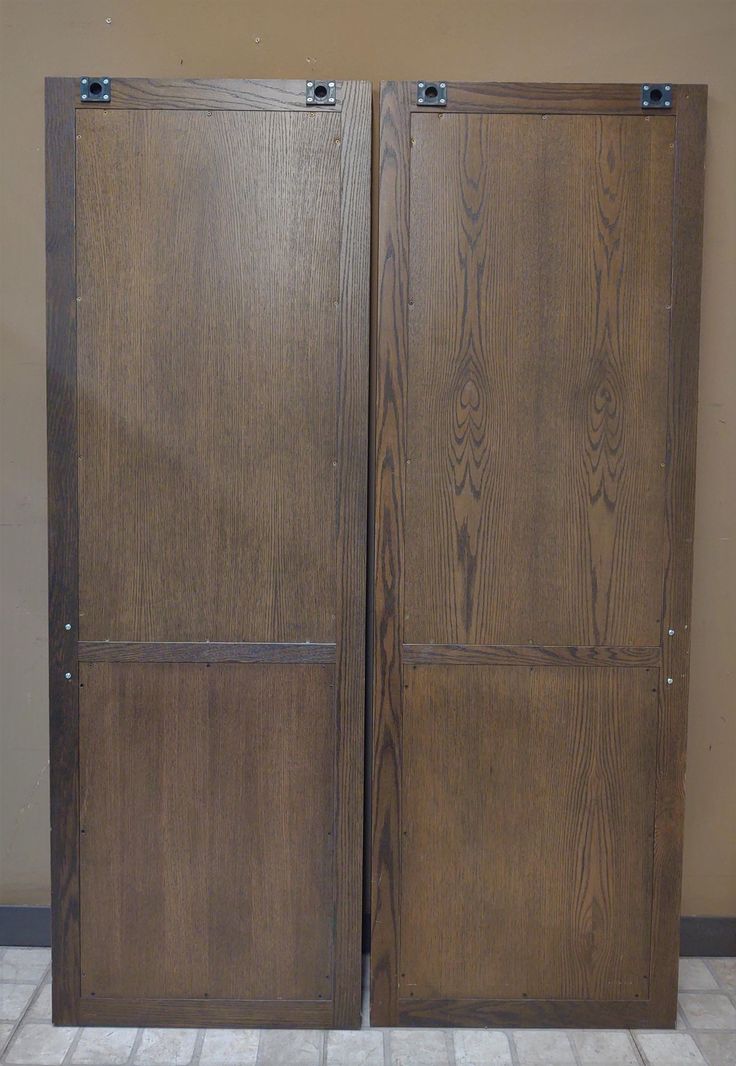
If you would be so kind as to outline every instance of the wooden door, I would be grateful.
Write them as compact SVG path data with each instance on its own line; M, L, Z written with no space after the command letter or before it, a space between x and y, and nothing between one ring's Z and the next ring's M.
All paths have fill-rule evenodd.
M78 78L47 81L50 588L54 1021L63 1024L358 1026L360 1017L365 548L367 440L370 85L339 81L333 106L308 106L305 82L112 80L110 102L84 103Z
M671 108L642 108L642 86L446 84L446 106L419 104L416 83L387 83L381 99L376 389L372 890L372 1020L375 1025L671 1025L675 1023L691 572L705 93L701 86L675 86Z

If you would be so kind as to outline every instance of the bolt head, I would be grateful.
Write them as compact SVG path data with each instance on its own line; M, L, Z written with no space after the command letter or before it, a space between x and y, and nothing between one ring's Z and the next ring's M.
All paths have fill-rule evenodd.
M66 672L65 674L65 678L68 680L71 679L72 675L70 672Z

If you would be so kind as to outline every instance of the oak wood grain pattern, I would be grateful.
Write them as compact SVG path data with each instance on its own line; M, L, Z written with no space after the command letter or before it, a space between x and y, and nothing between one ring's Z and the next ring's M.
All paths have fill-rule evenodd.
M84 997L276 1000L331 999L333 939L334 668L323 666L82 663L80 674L81 990Z
M641 116L643 112L641 105L641 84L531 83L458 83L446 82L447 90L447 104L442 110L446 112L474 113L591 114L613 114ZM676 112L682 92L687 88L673 86L673 109L650 112L655 120L667 117ZM427 114L427 106L416 104L416 92L412 93L412 110Z
M599 1028L672 1028L669 1015L665 1015L650 1002L640 1001L542 1000L435 999L431 1000L402 1000L399 1004L399 1021L401 1025L421 1027L450 1026L466 1027Z
M79 524L81 638L148 641L333 641L335 633L335 474L340 218L340 115L310 113L77 110L77 203L80 520Z
M339 857L335 873L335 956L333 974L334 1027L359 1027L362 983L363 789L364 774L367 493L369 360L371 91L369 82L348 82L342 91L340 189L339 354L337 372L337 488L336 633L337 646L336 687L336 844Z
M50 767L53 976L53 1019L58 1025L74 1024L78 993L79 947L77 806L78 802L78 705L76 680L67 681L65 672L76 674L75 652L78 632L77 561L77 469L71 458L77 450L76 387L76 328L74 230L75 173L74 168L74 113L66 107L63 86L57 78L45 80L47 372L47 426L48 472Z
M244 110L271 111L306 111L306 79L279 80L181 79L134 79L112 78L112 99L105 107L128 109L143 108L174 109L200 109L215 108L229 111ZM350 87L360 83L346 83L337 81L336 86L336 103L325 108L310 108L308 112L325 115L338 113L343 109L345 95L351 91Z
M407 643L590 645L655 645L660 635L669 284L674 120L603 116L423 114L412 115L405 605Z
M406 668L403 718L400 999L647 1000L648 996L658 672L649 668L625 670L608 668L415 666Z
M89 112L109 110L206 110L211 109L231 111L305 111L326 115L338 113L342 110L344 96L350 83L336 82L337 98L334 106L323 108L306 108L306 80L232 79L208 79L112 78L112 100L99 103L81 101L79 77L53 79L60 103L69 109Z
M334 644L298 644L222 643L208 642L196 643L178 642L150 643L109 641L105 642L79 642L78 647L78 659L84 662L198 662L202 663L225 662L318 663L334 663L336 659L336 648Z
M673 685L662 684L658 736L658 761L654 871L652 958L652 1000L666 1024L674 1025L677 1010L678 922L680 914L689 669L694 514L700 303L702 260L704 175L707 99L707 86L681 86L675 137L673 257L667 419L667 465L662 624L663 678L673 677Z
M402 648L402 663L407 664L508 665L522 664L533 665L602 666L610 667L660 666L661 647L538 647L527 645L514 646L432 645L417 645L405 644Z
M403 631L401 600L404 557L404 467L405 463L408 266L409 152L409 112L412 90L410 83L386 82L380 88L379 208L377 250L376 334L374 347L376 366L373 404L374 464L374 588L372 717L371 974L371 1024L378 1027L395 1024L398 1014L397 987L400 871L399 860L401 734L401 650Z
M114 999L81 998L79 1006L80 1023L84 1025L102 1025L171 1027L169 1026L221 1028L329 1028L332 1022L333 1006L329 1001L289 1001L283 1000L248 1002L223 999L146 999L123 997Z

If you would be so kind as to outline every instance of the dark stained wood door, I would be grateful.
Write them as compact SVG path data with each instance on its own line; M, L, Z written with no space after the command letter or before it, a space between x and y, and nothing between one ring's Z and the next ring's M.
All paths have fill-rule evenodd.
M84 104L77 79L47 81L52 786L54 1021L65 1024L357 1026L360 1018L365 549L367 441L370 85L338 82L335 106L307 107L305 83L113 80L109 104Z
M415 83L386 83L381 103L376 390L372 891L372 1016L374 1024L672 1025L675 1021L691 560L705 89L676 86L671 109L643 110L640 86L447 85L446 107L419 106Z

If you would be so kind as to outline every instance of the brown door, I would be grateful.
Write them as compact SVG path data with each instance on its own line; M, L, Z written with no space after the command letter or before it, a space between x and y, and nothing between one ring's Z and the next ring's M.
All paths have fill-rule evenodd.
M145 1024L349 1026L359 1025L362 810L370 125L370 85L332 82L324 106L311 104L305 82L111 80L110 101L84 102L78 78L47 82L52 794L54 905L54 1021L65 1024Z
M415 83L387 83L381 103L375 487L376 525L372 876L373 1024L673 1025L675 1020L692 532L705 89L698 86L663 87L642 107L642 86L439 85L428 106Z

